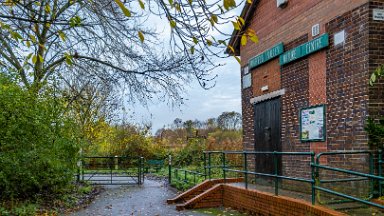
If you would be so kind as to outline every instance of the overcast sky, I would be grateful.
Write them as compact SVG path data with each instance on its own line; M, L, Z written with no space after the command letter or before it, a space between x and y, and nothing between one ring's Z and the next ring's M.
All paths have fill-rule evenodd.
M184 121L189 120L206 120L206 119L219 116L222 112L229 111L235 111L241 113L240 71L240 67L237 61L232 56L225 59L220 59L218 63L225 65L214 70L214 74L218 75L216 82L216 86L209 90L203 90L196 80L187 88L185 104L178 107L173 108L164 103L159 103L147 106L147 108L136 105L131 111L132 121L139 123L146 122L144 123L152 122L152 132L154 133L159 129L172 123L175 118L180 118ZM156 28L160 37L165 39L170 37L170 29L167 19L156 17L149 17L148 22ZM231 23L227 23L229 24L221 26L221 30L228 33L232 33L233 27ZM230 15L239 14L243 6L241 6L230 12ZM214 36L219 39L220 37L217 32L213 32Z
M137 106L134 109L133 120L138 123L143 122L152 122L152 131L153 133L159 129L172 123L175 118L180 118L184 121L197 119L201 120L205 120L212 117L216 117L226 111L232 111L241 112L240 80L239 64L237 62L234 58L230 57L230 58L225 59L226 65L216 69L214 72L218 74L216 86L209 90L203 90L196 81L187 88L185 104L178 107L173 108L164 103L160 103L148 106L148 108Z

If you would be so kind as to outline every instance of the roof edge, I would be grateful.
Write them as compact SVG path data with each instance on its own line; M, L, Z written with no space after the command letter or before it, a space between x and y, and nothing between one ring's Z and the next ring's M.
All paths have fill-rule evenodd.
M251 4L250 5L247 1L241 13L240 17L242 17L244 19L245 23L240 30L233 30L230 40L228 45L233 47L235 51L234 54L231 49L227 48L225 51L225 53L230 55L239 56L240 54L240 44L241 32L249 26L249 21L254 13L259 0L253 0Z

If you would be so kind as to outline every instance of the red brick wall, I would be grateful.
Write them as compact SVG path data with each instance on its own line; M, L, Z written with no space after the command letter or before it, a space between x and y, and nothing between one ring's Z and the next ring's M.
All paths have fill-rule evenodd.
M375 70L379 65L384 65L384 21L375 21L371 18L372 16L372 9L369 14L370 19L369 28L369 40L370 44L369 51L369 60L370 58L369 71L371 72ZM384 78L377 83L369 88L369 116L375 118L379 115L384 116ZM373 0L370 4L370 9L377 8L384 9L384 0Z
M316 23L320 23L321 31L329 33L330 46L322 51L282 66L280 70L280 80L276 71L279 63L276 59L252 70L252 87L242 91L243 128L244 148L248 150L253 150L254 140L254 126L253 105L249 103L250 98L261 95L260 88L265 85L271 85L275 91L279 86L286 89L286 93L282 97L282 151L313 151L317 152L347 150L362 150L369 149L367 134L364 129L366 117L384 114L384 78L374 87L368 87L369 76L376 67L384 63L384 26L383 22L372 20L372 8L384 8L384 0L373 0L369 2L360 0L352 1L290 1L286 9L276 9L275 1L267 1L261 0L250 27L256 29L261 43L256 45L248 43L246 47L241 47L241 56L244 65L252 57L280 42L284 43L285 51L313 39L310 35L311 26ZM327 138L325 142L301 143L299 139L299 112L301 108L319 104L327 104L326 119ZM361 171L366 171L368 160L366 156L356 155L349 157L342 156L324 157L321 162L344 168L350 168ZM306 177L309 175L309 158L286 157L283 161L283 174ZM346 40L344 44L334 47L333 42L334 34L344 29L346 33ZM290 15L290 19L282 17Z
M271 194L258 191L254 190L245 190L245 189L229 185L223 185L223 206L245 211L247 211L254 215L277 215L281 216L290 215L295 215L299 216L303 215L322 216L340 215L341 216L345 214L320 206L312 205L305 201L300 200L282 196L275 196Z
M369 94L368 90L369 68L369 61L368 57L369 49L369 5L367 4L342 15L332 20L326 25L326 29L329 34L331 46L327 50L327 67L326 82L327 104L327 134L328 150L332 151L339 150L357 150L368 149L367 140L367 135L364 129L365 121L368 114L368 106ZM346 39L344 45L333 46L333 40L334 34L344 29L346 34ZM340 159L335 157L336 162Z
M253 97L272 92L281 89L280 78L280 70L279 61L277 57L276 59L271 61L270 63L262 65L258 67L251 71L252 73L252 83ZM267 91L263 91L260 89L264 86L268 86L268 90Z
M345 214L317 205L311 205L311 203L304 201L283 196L275 196L269 193L266 193L255 190L247 190L243 188L225 184L215 186L204 193L183 205L178 205L176 209L180 210L187 209L208 208L224 206L225 207L229 207L249 213L251 215L268 215L275 216L295 215L299 216L303 215L322 216L343 216Z
M252 57L272 47L279 42L287 42L292 41L304 34L310 33L312 25L319 23L322 29L323 29L326 23L338 16L368 2L368 0L301 0L289 0L286 8L282 9L276 7L276 1L266 0L258 0L258 5L256 11L249 27L256 31L260 41L258 44L248 43L246 47L241 47L241 57L243 65L247 64L248 60Z
M242 112L243 132L243 148L246 150L253 151L254 149L254 117L253 106L250 102L251 97L253 99L252 88L247 88L242 90Z
M309 69L308 58L304 58L293 63L285 65L281 69L281 87L286 89L286 93L282 97L282 103L281 120L282 128L281 133L282 151L287 152L305 152L310 151L310 146L306 143L301 143L299 135L300 130L299 117L299 112L301 108L309 106ZM283 169L283 175L302 177L309 177L310 171L309 162L309 158L305 157L289 156L285 156L282 161ZM293 41L285 44L286 51L293 48L308 41L307 35L304 35Z

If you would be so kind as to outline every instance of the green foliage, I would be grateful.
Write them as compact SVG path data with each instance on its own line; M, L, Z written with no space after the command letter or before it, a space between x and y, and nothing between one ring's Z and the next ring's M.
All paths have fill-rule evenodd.
M369 82L370 85L372 85L378 81L382 76L383 78L384 72L384 65L382 65L378 67L371 75Z
M203 156L203 152L205 149L205 140L197 139L188 139L188 144L177 152L174 152L175 155L172 163L179 167L181 166L196 165L200 165Z
M367 120L367 124L365 128L368 133L369 139L369 144L374 146L378 146L379 148L383 148L384 142L384 118L378 121L374 121L374 120L370 118Z
M11 215L24 216L32 216L36 215L36 210L37 212L38 206L35 204L27 203L23 203L16 206L14 206L11 210L5 209L7 208L0 207L0 215L5 216Z
M79 150L76 126L68 119L63 115L64 111L64 107L60 100L52 96L50 91L37 95L23 89L3 76L0 76L0 138L0 185L1 199L25 199L32 198L36 195L61 193L68 186L74 175L76 166L76 155Z

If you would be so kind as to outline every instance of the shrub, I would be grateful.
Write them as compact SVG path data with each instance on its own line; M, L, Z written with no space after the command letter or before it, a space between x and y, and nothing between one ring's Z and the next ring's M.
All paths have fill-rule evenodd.
M62 192L67 186L73 178L76 166L76 155L79 150L78 147L77 131L75 125L63 115L64 111L64 104L60 100L53 97L50 92L38 94L30 92L26 90L2 76L0 76L0 177L0 198L23 199L30 198L36 195L58 193Z

